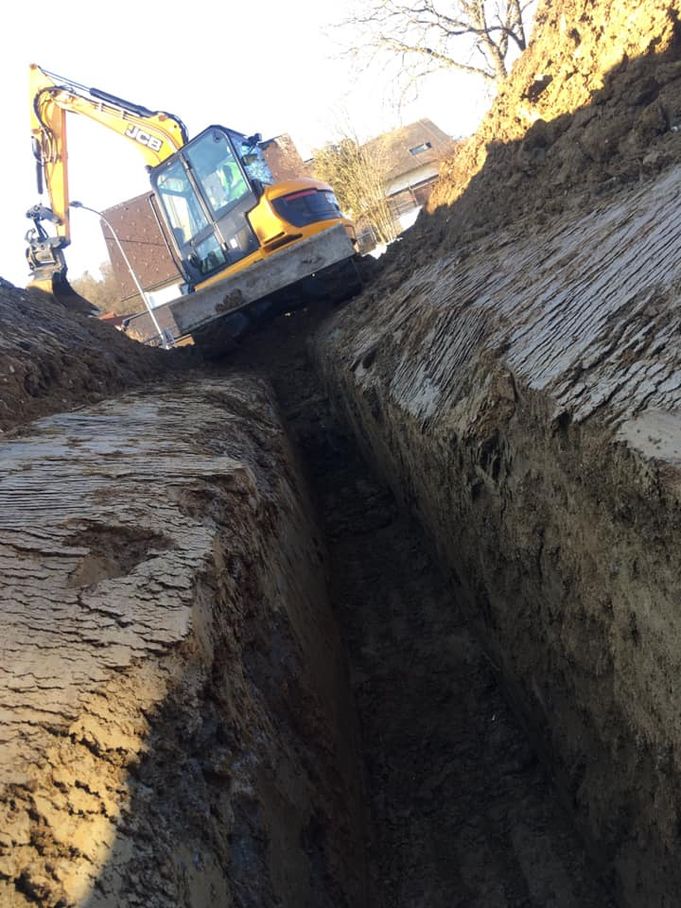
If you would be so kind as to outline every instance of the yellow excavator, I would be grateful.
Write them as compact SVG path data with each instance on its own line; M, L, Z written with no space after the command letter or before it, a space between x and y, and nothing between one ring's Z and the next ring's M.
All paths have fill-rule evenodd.
M356 242L353 225L342 213L330 185L307 177L275 183L261 148L259 134L249 136L219 125L210 126L190 141L180 117L153 110L54 74L34 64L30 68L31 128L39 195L47 189L50 205L36 205L26 213L34 225L27 235L27 258L32 275L30 285L51 294L64 304L81 309L88 306L69 286L64 251L70 242L67 135L67 113L81 114L110 129L135 146L144 158L156 199L184 279L181 295L191 297L192 306L174 305L174 317L191 331L232 309L237 309L307 278L348 264L354 258Z

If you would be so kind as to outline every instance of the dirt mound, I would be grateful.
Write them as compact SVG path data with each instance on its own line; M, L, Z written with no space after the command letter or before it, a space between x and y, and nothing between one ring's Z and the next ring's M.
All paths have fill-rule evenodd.
M92 318L69 312L46 296L35 291L23 291L0 278L0 431L4 431L43 415L64 410L76 405L97 400L163 372L170 361L178 359L133 342L116 330Z
M1 908L125 908L184 908L204 906L349 908L363 905L362 825L354 726L342 652L326 591L323 551L273 398L265 384L238 374L231 379L199 380L134 393L71 413L55 415L0 446L0 561L2 565L0 657L0 902Z
M537 12L533 41L525 54L519 59L478 132L459 147L456 155L445 163L430 202L431 218L422 218L414 234L418 240L439 238L448 246L452 240L476 236L530 213L539 226L550 216L576 206L593 208L603 193L629 186L659 172L681 156L681 37L679 21L680 0L566 0L559 3L543 0Z

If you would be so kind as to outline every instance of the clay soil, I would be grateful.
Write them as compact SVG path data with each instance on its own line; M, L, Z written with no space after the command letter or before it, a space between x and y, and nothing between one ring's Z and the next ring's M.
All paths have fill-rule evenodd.
M44 294L20 290L0 278L0 432L4 432L38 417L102 399L122 390L166 373L170 365L180 366L187 357L181 355L165 356L159 351L132 342L117 330L95 319L70 312Z
M526 733L506 699L492 663L472 633L420 530L400 511L388 490L370 471L349 435L335 418L309 357L307 342L328 312L322 305L281 319L249 338L229 361L204 369L204 374L253 372L273 383L284 418L310 486L316 518L324 537L332 602L343 634L360 728L367 824L364 848L369 864L368 905L378 908L468 906L472 908L608 907L608 888L587 856L552 781L536 759ZM5 426L19 425L32 416L70 407L159 375L164 363L155 352L135 345L101 325L65 314L12 289L4 288L3 327Z
M231 361L205 371L255 371L274 383L283 415L309 482L328 554L329 580L337 618L343 632L362 740L371 908L384 908L609 906L609 881L600 881L551 778L536 759L527 734L498 680L497 669L467 626L464 615L418 527L403 514L332 412L304 343L325 313L319 308L283 318L246 341ZM427 217L385 258L383 290L392 289L425 260L524 216L528 232L574 208L592 209L607 193L625 192L678 161L681 149L681 0L614 3L610 0L542 0L537 13L536 40L515 69L478 134L463 144L444 168ZM69 314L49 302L0 282L0 431L5 432L39 416L85 404L162 375L181 361L135 344L101 323Z
M573 210L593 210L604 196L627 191L677 163L681 155L681 50L679 23L681 8L680 0L646 0L640 3L605 0L539 0L530 48L517 61L478 131L459 145L454 155L442 164L440 178L430 199L428 211L389 258L411 270L415 259L420 262L524 217L527 230L541 229L546 220Z
M284 417L310 483L329 554L332 597L345 640L361 730L366 798L370 816L366 845L370 869L369 904L378 908L530 906L608 906L607 886L598 880L550 779L536 760L527 738L497 680L495 669L470 631L464 617L417 526L401 513L388 489L371 472L353 441L335 418L312 365L306 343L323 313L319 310L283 318L245 345L229 368L252 369L273 381Z

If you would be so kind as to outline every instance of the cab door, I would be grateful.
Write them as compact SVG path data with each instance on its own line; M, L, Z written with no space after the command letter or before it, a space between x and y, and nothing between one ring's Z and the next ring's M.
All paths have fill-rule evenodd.
M208 209L218 238L225 253L227 266L233 264L257 249L259 244L247 218L247 213L257 205L257 197L236 153L227 131L219 127L210 127L183 149L183 155Z
M220 127L210 127L152 172L151 179L171 230L189 283L193 285L219 271L224 270L258 248L258 242L246 215L256 204L257 198L236 154L226 131Z

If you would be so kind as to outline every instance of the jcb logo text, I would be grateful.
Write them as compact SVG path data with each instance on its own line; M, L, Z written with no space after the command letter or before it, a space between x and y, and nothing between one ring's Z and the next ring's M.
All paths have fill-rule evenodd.
M147 147L154 152L159 152L162 147L162 140L152 136L135 125L130 125L125 133L125 136L134 140Z

